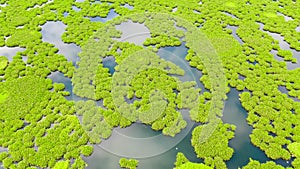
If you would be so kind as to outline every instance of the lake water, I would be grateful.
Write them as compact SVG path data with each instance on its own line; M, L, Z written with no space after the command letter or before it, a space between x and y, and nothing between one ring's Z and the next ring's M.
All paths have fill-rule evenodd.
M291 49L289 44L284 40L284 37L277 33L273 33L268 31L263 30L264 25L262 23L258 23L260 27L260 30L269 34L274 39L279 41L279 45L281 49L285 50L289 50L292 51L293 57L297 59L297 63L287 62L287 68L290 70L295 69L300 67L300 51L294 50L296 49ZM283 61L283 58L277 56L277 51L273 50L270 52L275 56L273 57L279 61ZM286 19L288 19L287 17Z
M4 56L8 58L7 59L11 62L13 60L13 56L15 56L17 52L21 52L25 50L24 48L16 47L9 47L3 46L5 47L0 47L0 56Z
M75 64L76 66L76 62L79 61L78 53L81 51L80 47L75 44L71 43L71 44L64 43L61 39L61 35L65 32L66 25L63 23L59 21L57 22L50 21L43 25L42 28L41 32L42 34L42 41L50 43L55 45L55 47L59 49L58 54L60 54L64 55L67 59L67 60L72 62L74 66Z

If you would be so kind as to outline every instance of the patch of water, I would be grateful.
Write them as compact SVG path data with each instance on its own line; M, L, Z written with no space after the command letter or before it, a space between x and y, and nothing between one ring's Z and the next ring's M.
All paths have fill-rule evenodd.
M68 91L70 94L71 95L64 97L68 100L72 100L76 101L83 100L88 100L83 98L82 98L78 96L73 93L73 88L72 83L70 78L64 76L64 74L60 72L53 72L47 77L51 79L53 83L63 83L65 86L65 90L63 91Z
M288 93L290 91L284 86L278 86L278 90L283 93L287 94L287 96L297 102L300 102L300 100L298 98L290 96Z
M236 126L235 137L229 141L229 146L234 148L234 153L231 159L226 162L228 169L235 169L241 167L245 165L249 162L249 158L260 161L261 162L265 162L269 160L263 151L256 147L251 143L249 135L251 134L253 128L249 125L246 120L247 116L247 112L242 106L239 100L239 92L235 88L231 88L230 92L227 94L228 98L226 101L222 119L224 123L232 124Z
M284 17L285 21L289 21L293 20L293 18L285 15L279 12L277 12L277 15L282 16Z
M103 68L104 67L109 69L109 73L112 74L114 74L115 70L115 66L118 64L115 62L115 58L111 56L107 57L102 59Z
M238 19L236 16L228 12L223 12L224 14L231 17L231 18Z
M129 22L125 22L119 25L116 25L116 29L122 32L121 38L118 38L115 40L129 42L134 43L137 45L142 45L143 43L146 39L151 37L149 29L143 24L135 23L131 21L127 21Z
M200 14L202 13L196 10L194 10L192 11L196 14Z
M73 4L72 8L75 12L76 10L76 12L81 11L81 8L78 7L74 5Z
M34 6L26 9L27 11L37 8L42 8L46 5L51 3L55 1L53 0L48 0L48 2L41 4L42 5L37 4Z
M64 17L66 17L70 14L67 12L65 12L63 13Z
M295 30L298 32L300 32L300 26L298 26Z
M196 156L190 142L192 135L191 131L182 141L173 148L166 152L158 156L153 157L149 158L143 158L139 159L138 158L139 162L138 168L147 169L169 169L174 168L174 164L176 160L176 154L179 152L185 153L184 154L190 161L200 163L204 162ZM88 162L89 165L88 165L87 169L120 169L120 168L118 164L120 157L113 154L102 149L98 149L96 145L92 156L87 158L85 157L84 156L84 160ZM195 124L192 129L194 129L197 125ZM101 165L98 164L101 163Z
M13 56L15 56L17 52L21 52L25 50L24 48L16 47L9 47L3 46L5 47L0 47L0 56L4 56L8 58L7 59L9 60L10 63L13 59Z
M241 45L244 44L244 43L241 38L237 35L236 31L238 28L238 26L234 26L228 25L225 27L232 30L232 35L237 41L238 39L238 41Z
M42 34L42 39L44 42L48 42L55 45L55 47L59 49L58 54L60 54L64 55L67 59L67 60L72 62L74 66L75 64L76 66L76 62L79 61L78 53L81 51L80 47L72 43L73 44L68 44L64 43L61 39L61 35L64 33L66 26L66 25L61 22L56 22L50 21L43 25L42 28L41 32Z
M8 150L8 148L6 148L0 147L0 153L3 152L7 152Z
M0 8L1 7L3 8L7 6L7 3L3 3L5 4L0 4Z
M290 46L284 39L280 34L274 33L267 31L263 30L264 25L262 24L264 23L259 23L260 27L260 30L264 32L269 34L272 37L279 42L279 45L281 49L288 50L292 51L293 55L293 57L297 59L297 63L287 62L287 68L290 70L295 69L300 67L300 51L294 50L296 49L291 49ZM282 58L277 56L277 52L276 55L274 55L275 59L278 59L278 61L282 61ZM271 51L272 54L275 54L274 52Z
M172 12L176 12L178 8L176 7L172 9Z
M122 6L124 7L131 10L135 7L128 4L126 4Z
M93 22L106 22L113 19L114 18L120 15L118 14L113 10L115 9L110 9L109 13L108 13L107 17L103 18L99 16L95 17L90 17L90 21Z

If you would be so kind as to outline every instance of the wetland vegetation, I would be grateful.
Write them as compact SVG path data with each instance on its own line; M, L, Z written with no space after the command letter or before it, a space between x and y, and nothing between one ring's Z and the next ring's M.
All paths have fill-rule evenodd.
M0 146L5 151L0 151L0 162L4 168L85 168L89 166L84 160L92 155L96 144L109 139L115 127L125 128L134 123L140 123L151 126L153 130L162 132L165 137L177 137L188 124L179 110L188 109L190 118L198 124L192 131L191 143L198 158L202 159L203 163L190 162L183 153L178 152L174 169L196 168L207 169L212 168L225 169L235 150L229 146L229 141L234 138L236 126L225 123L221 120L224 103L231 88L236 88L239 92L239 98L242 106L247 112L247 122L253 129L250 136L251 143L263 151L270 160L264 163L250 158L249 163L241 168L300 168L300 101L300 68L288 69L287 63L297 65L300 61L296 59L294 51L300 52L300 34L298 30L300 23L300 2L291 0L250 0L234 1L206 0L171 1L154 0L150 2L139 0L94 0L76 1L72 0L56 1L39 0L27 1L0 0L0 48L23 48L10 59L7 55L0 56ZM184 75L185 71L171 62L160 58L157 54L158 50L165 47L184 45L188 50L185 58L190 65L202 73L201 78L196 81L181 82L179 77ZM62 42L80 46L79 61L75 64L51 42L43 40L41 27L47 23L59 21L67 26L61 36ZM141 45L120 40L122 33L116 26L129 21L138 24L143 24L149 29L150 35ZM82 98L79 102L65 98L70 95L64 83L54 83L48 76L54 72L59 72L72 79L73 93ZM136 160L121 158L118 164L124 168L138 168L143 165ZM103 59L113 57L117 65L112 73L104 66ZM283 49L278 40L272 37L270 33L281 36L291 49ZM201 82L205 88L205 92L196 86L197 82ZM278 159L292 163L285 166L279 164ZM277 60L271 51L275 51L282 60ZM280 91L279 86L287 88L286 93ZM97 106L100 100L104 105ZM235 27L234 34L231 27ZM235 35L242 43L235 39Z

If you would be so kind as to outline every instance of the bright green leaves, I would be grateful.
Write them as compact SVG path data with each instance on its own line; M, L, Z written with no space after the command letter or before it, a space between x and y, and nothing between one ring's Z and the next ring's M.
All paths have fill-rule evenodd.
M108 124L101 113L101 112L96 105L96 103L90 100L85 102L84 101L80 101L76 102L76 113L80 116L82 116L82 121L81 123L83 128L89 136L90 138L89 142L93 143L100 143L102 138L106 139L107 138L111 135L112 131L112 127ZM89 153L84 153L87 154Z
M63 91L65 89L65 85L62 83L56 83L52 86L54 87L54 91Z
M197 157L202 158L204 158L206 166L207 165L221 169L226 168L225 161L229 160L233 154L233 149L229 147L228 146L228 140L233 139L234 135L235 126L234 126L227 124L223 124L220 122L217 127L217 128L213 130L212 135L207 139L209 140L201 141L202 131L204 127L205 126L199 126L195 128L192 134L192 144L195 149L196 154L197 152Z
M173 169L212 169L212 168L201 163L193 163L188 160L184 155L183 153L179 152L176 157L175 168Z
M180 84L178 79L170 76L172 74L183 75L184 71L177 66L170 62L165 61L161 59L154 53L148 50L141 50L131 55L127 58L123 60L122 64L117 66L113 79L112 97L116 106L118 111L122 113L122 116L133 122L139 120L143 123L147 124L151 124L154 130L162 130L164 135L169 135L173 137L183 129L186 125L186 123L183 119L181 114L176 109L176 102L178 103L177 97L173 90L177 89L179 84ZM129 104L131 98L125 98L129 95L132 99L133 95L138 99L133 100L133 104ZM197 92L195 97L197 98Z
M178 167L174 168L175 169L212 169L212 168L203 164L200 164L189 162L187 163L186 163Z
M299 157L300 157L300 143L296 142L290 144L289 143L288 148L294 156Z
M59 93L49 91L52 86L52 82L48 80L33 76L28 76L1 83L0 87L1 91L7 91L8 94L5 102L1 103L1 121L0 126L2 126L0 132L1 136L0 141L0 147L8 147L7 155L1 152L1 161L6 168L26 168L30 166L40 167L44 168L48 167L52 168L59 159L63 158L67 160L74 159L77 163L72 164L72 168L82 168L86 165L80 156L82 154L88 156L92 153L92 147L87 145L89 138L81 126L76 116L74 116L74 110L73 103L68 101Z
M250 159L250 161L247 165L242 168L243 169L268 169L270 168L275 169L283 169L285 168L279 165L276 165L276 163L271 161L267 162L262 164L258 161Z
M152 45L156 45L155 46L157 49L161 47L172 46L180 46L181 42L180 42L179 38L166 36L167 35L161 35L151 38L146 39L146 40L143 44L146 46Z
M300 166L300 143L298 142L294 142L292 143L287 146L287 147L291 153L292 155L296 157L292 163L292 165L296 168Z
M0 70L2 70L6 68L8 64L9 63L7 58L5 56L1 56L0 59Z
M47 94L46 95L48 89L45 80L40 78L28 76L29 77L20 78L12 81L6 82L1 84L0 88L2 88L2 92L4 90L9 92L6 103L9 103L7 104L3 104L0 109L1 109L3 119L4 118L10 118L12 113L13 115L14 113L14 118L24 117L27 112L38 102L42 100Z
M0 93L0 104L5 102L5 101L8 96L7 92L3 91Z
M278 50L278 51L277 55L284 58L284 61L292 61L294 63L298 62L297 61L297 59L293 57L293 53L289 50L280 50L282 49Z
M20 46L23 47L27 46L28 43L31 43L36 42L36 44L41 42L40 40L42 37L41 33L36 31L29 30L23 29L19 29L21 30L17 30L11 37L7 39L6 44L7 46L12 47Z
M119 165L123 168L130 169L136 169L138 165L139 161L138 163L138 160L132 159L121 158L119 161Z
M89 145L84 145L86 146L82 146L81 149L81 154L82 154L87 157L92 155L93 151L93 147Z
M68 169L69 167L69 161L60 161L58 162L57 162L53 168L54 169Z
M231 8L236 8L237 7L236 3L232 2L227 2L226 1L225 6Z

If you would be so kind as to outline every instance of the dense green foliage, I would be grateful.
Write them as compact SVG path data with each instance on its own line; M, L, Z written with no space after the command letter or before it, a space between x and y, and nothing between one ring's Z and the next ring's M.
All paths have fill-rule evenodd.
M121 158L119 161L119 165L123 168L130 169L136 169L138 165L139 161L138 163L138 160L132 159Z
M58 162L57 162L53 168L54 169L68 169L69 163L69 161L60 161Z
M8 147L8 152L1 153L1 160L5 168L26 168L30 166L49 167L54 167L57 160L64 159L68 160L75 159L76 162L66 168L84 168L86 165L82 159L80 154L90 155L91 152L86 153L85 147L89 138L81 126L78 119L74 114L74 110L73 103L67 101L62 94L48 91L53 87L51 80L47 80L33 76L27 76L25 77L1 83L0 88L1 91L10 91L7 97L0 107L1 114L0 118L1 122L1 127L0 131L1 135L0 142L1 147Z
M92 154L92 148L88 143L97 143L109 137L113 127L125 127L138 120L150 125L156 130L162 130L164 134L173 136L187 125L176 108L191 108L190 115L193 120L202 124L194 130L192 142L198 157L204 159L205 164L218 168L227 168L224 162L230 159L234 150L228 146L228 140L233 138L234 127L218 121L222 114L223 102L229 89L228 85L241 91L240 101L248 113L247 121L254 129L250 136L251 142L265 152L269 158L287 160L294 156L293 167L299 168L300 116L300 84L299 77L300 69L287 69L287 62L298 62L293 53L280 45L279 41L271 37L269 32L276 33L284 38L290 48L300 51L300 33L296 31L300 20L300 1L284 0L277 1L263 0L224 0L196 0L182 1L154 0L150 1L134 0L113 0L100 3L90 3L94 0L79 2L72 0L55 1L35 0L28 1L0 0L0 4L7 4L0 7L0 46L21 47L25 50L16 54L10 62L5 56L0 56L0 146L9 149L0 154L0 160L5 168L47 168L84 168L86 164L80 155L88 156ZM186 58L192 66L201 71L203 75L200 80L208 91L200 94L191 83L177 83L176 78L170 78L170 73L156 70L144 70L132 80L131 87L124 95L129 99L137 97L132 106L135 110L138 106L144 112L156 112L149 108L149 101L164 98L158 93L151 95L151 89L158 87L163 91L169 102L166 111L155 121L149 116L138 115L128 119L114 102L112 93L113 77L102 64L102 58L113 56L118 64L144 47L126 42L120 42L113 39L122 36L112 25L126 21L126 16L137 23L144 23L149 29L152 36L143 43L149 50L156 52L160 47L180 45L182 38L189 50ZM58 49L52 44L42 41L41 26L48 21L61 21L68 26L62 36L63 42L79 44L83 49L77 69L62 55L58 54ZM53 84L49 79L45 80L50 73L59 71L72 78L74 94L94 100L103 100L104 108L100 108L90 101L75 103L65 100L64 84ZM112 8L121 16L105 23L90 21L89 17L105 17ZM164 16L152 15L131 15L146 12L162 12L183 18L188 22L177 19L164 20ZM270 161L261 165L253 160L244 168L283 168ZM209 124L217 124L217 129L211 131L213 135L204 143L202 131L215 126ZM234 39L232 30L226 26L237 26L236 35L243 41L239 43ZM212 44L207 48L201 48L202 45L206 47L206 36ZM187 163L179 167L202 166L195 164ZM285 87L289 93L282 93L277 87ZM284 61L275 60L272 50ZM130 10L121 5L128 4L134 7ZM172 92L173 88L180 92L176 97ZM82 10L78 11L72 10L73 5ZM82 117L81 124L75 114ZM185 28L187 32L175 27ZM285 17L293 18L288 22ZM157 103L154 107L164 106ZM221 77L223 71L226 77ZM192 97L183 100L188 95ZM23 62L22 57L28 58ZM172 84L170 88L165 84ZM217 67L222 63L223 67ZM197 97L197 103L193 98ZM174 71L181 74L179 70ZM148 79L144 80L147 74Z
M212 168L204 164L194 163L190 162L184 155L184 154L179 152L176 157L175 168L173 169L212 169Z
M273 169L283 169L285 168L279 165L276 165L276 163L271 161L269 162L264 163L262 164L258 161L250 159L250 161L247 165L242 168L245 169L268 169L272 168Z
M5 56L1 56L0 59L0 70L4 70L7 66L8 64L8 60Z
M200 164L188 162L189 163L186 163L180 166L181 167L177 167L174 169L210 169L212 168L203 164Z
M112 130L110 126L103 118L103 116L97 107L95 102L94 102L90 100L85 102L83 101L78 101L75 106L77 111L76 112L77 115L82 116L82 120L81 124L82 124L84 130L87 131L88 134L90 138L89 142L93 143L100 143L102 138L106 139L107 138L111 135L111 130ZM86 149L85 150L85 155L88 156L92 153L92 150Z
M205 164L206 164L214 168L221 169L226 168L226 165L224 161L226 161L230 159L233 154L234 150L232 148L228 147L228 140L233 138L234 134L235 126L227 124L222 124L222 122L220 122L217 127L213 132L211 136L208 140L202 140L201 133L205 128L204 126L199 126L194 129L192 135L192 140L191 142L197 154L197 157L202 158L204 158Z
M300 166L300 144L299 142L296 142L289 144L287 148L289 149L293 157L294 155L295 159L292 163L292 165L296 168Z

